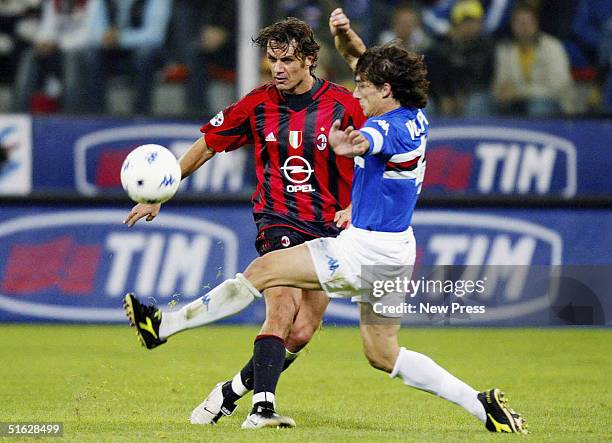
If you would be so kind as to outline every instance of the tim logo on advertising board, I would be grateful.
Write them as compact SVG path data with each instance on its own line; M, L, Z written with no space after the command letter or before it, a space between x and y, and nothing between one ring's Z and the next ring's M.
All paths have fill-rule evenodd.
M428 144L427 163L438 165L427 172L424 183L425 188L436 191L474 192L478 194L556 195L568 198L573 197L577 190L577 171L576 148L571 141L548 133L532 130L490 126L451 126L431 129Z
M179 158L201 135L198 125L164 123L118 127L95 131L80 137L75 143L75 180L79 193L90 196L109 191L118 192L122 190L120 182L119 171L123 161L129 152L141 144L153 143L165 146ZM247 151L238 150L229 154L222 153L214 156L206 167L201 168L181 183L179 191L236 192L243 192L247 159Z
M146 223L129 230L119 222L125 214L119 210L89 210L53 212L16 217L0 224L0 319L21 319L25 318L70 321L123 321L124 315L121 306L122 296L129 291L137 293L139 297L162 306L189 301L237 272L237 237L232 231L222 226L197 218L167 214L160 214L152 224Z

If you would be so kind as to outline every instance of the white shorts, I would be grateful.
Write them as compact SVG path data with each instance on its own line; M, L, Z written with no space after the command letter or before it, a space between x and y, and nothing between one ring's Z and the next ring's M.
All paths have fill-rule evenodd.
M395 272L392 267L401 267L404 276L408 268L410 271L415 262L416 246L412 228L402 232L389 232L369 231L351 226L334 238L318 238L305 243L310 251L320 284L329 297L334 298L345 297L351 297L354 302L380 303L397 305L404 302L405 294L390 293L382 297L375 297L372 293L373 278L368 267L373 266L380 267L383 272ZM394 279L391 275L387 279Z

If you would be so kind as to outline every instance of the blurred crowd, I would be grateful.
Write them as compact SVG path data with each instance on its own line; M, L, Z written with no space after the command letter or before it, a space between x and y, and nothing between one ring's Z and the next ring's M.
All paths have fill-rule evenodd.
M436 115L478 117L502 115L536 116L599 115L612 114L612 0L262 0L262 26L287 16L296 16L311 24L322 47L317 75L352 87L352 77L335 52L327 26L329 12L342 6L367 46L395 39L403 45L426 56L431 82L429 112ZM42 113L107 114L116 111L109 99L109 90L121 85L119 101L130 96L130 113L139 115L162 114L199 118L213 114L236 98L237 2L204 0L0 0L0 85L11 90L5 111ZM267 79L262 57L261 82ZM161 90L181 92L158 97ZM170 107L170 101L181 102Z

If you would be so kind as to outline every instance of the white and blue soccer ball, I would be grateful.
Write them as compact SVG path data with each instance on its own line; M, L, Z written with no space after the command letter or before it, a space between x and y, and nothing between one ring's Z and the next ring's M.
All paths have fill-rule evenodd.
M181 170L179 162L172 152L160 145L154 144L145 144L136 148L128 154L123 163L121 170L121 182L124 189L133 201L146 204L163 203L173 197L177 191L181 180Z

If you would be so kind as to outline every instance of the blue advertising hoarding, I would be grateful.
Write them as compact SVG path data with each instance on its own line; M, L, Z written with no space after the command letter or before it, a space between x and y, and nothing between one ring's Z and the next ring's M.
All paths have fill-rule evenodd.
M0 321L124 322L121 300L125 292L133 291L144 300L171 310L201 295L209 288L244 268L256 255L253 244L256 232L248 205L194 207L169 204L152 223L139 222L132 230L121 223L130 207L69 207L34 206L24 204L0 208ZM563 302L537 291L532 283L546 273L569 270L567 276L545 275L549 279L553 277L575 280L582 274L600 271L592 280L596 287L591 288L599 308L591 324L612 324L612 298L607 291L612 260L612 210L522 209L446 210L417 210L413 222L417 243L417 266L456 265L488 277L495 297L481 302L487 304L488 316L471 316L467 324L522 325L571 324L577 303L585 297L583 290L573 293ZM357 309L347 300L334 300L328 309L326 321L341 324L355 324L358 319ZM264 317L263 302L259 301L226 322L259 323ZM406 318L407 324L465 324L465 318L415 316ZM571 315L553 316L567 308ZM536 275L526 277L525 270Z
M432 118L426 156L428 166L422 196L548 196L564 198L612 195L612 185L608 173L612 165L612 122L604 120L440 119ZM146 143L158 143L168 147L179 157L200 135L199 128L203 122L141 119L12 116L0 114L0 142L9 153L6 165L0 165L0 193L9 194L46 193L76 193L87 196L116 194L121 192L118 172L125 155L136 146ZM252 150L247 148L216 155L206 167L200 169L181 186L181 193L202 194L226 194L250 192L254 185ZM20 178L14 180L17 170Z
M168 147L178 158L201 136L199 123L155 120L133 120L105 118L36 117L32 121L33 141L33 191L38 192L52 192L77 193L87 196L122 193L119 172L123 160L130 151L141 144L154 143ZM210 160L209 164L182 182L179 192L228 194L245 192L252 188L254 174L250 165L252 153L251 149L242 149L231 153L220 153Z
M427 148L427 161L429 165L425 178L423 195L536 195L569 198L579 196L612 195L612 183L609 178L609 170L612 163L612 122L605 121L492 119L472 120L455 119L451 120L439 120L432 123Z

